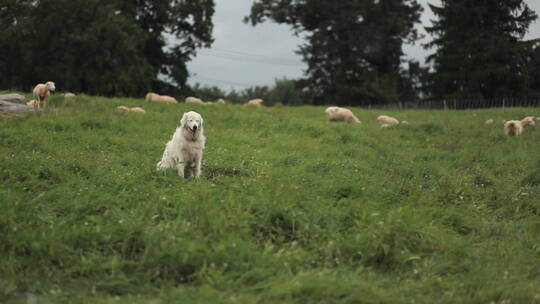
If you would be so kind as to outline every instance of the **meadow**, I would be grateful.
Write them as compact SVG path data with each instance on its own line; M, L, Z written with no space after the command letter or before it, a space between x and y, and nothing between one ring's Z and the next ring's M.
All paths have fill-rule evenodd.
M528 126L521 137L505 137L501 124L487 128L483 123L487 118L508 119L540 114L537 108L525 108L454 111L382 111L351 108L363 123L359 125L325 122L324 107L246 107L238 105L147 104L141 99L91 97L82 95L72 99L51 96L52 109L42 114L0 120L0 303L439 303L540 303L540 131ZM174 171L159 173L154 169L183 112L193 109L204 116L207 145L204 153L202 178L195 180L181 180ZM374 121L382 113L410 122L382 130ZM148 113L123 115L114 112L117 105L143 106Z

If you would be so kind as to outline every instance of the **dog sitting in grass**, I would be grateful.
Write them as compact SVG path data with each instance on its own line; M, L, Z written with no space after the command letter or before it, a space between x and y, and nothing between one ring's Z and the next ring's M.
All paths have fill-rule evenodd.
M157 163L156 167L158 171L163 171L169 168L176 169L180 177L187 178L196 178L200 176L201 172L202 153L205 146L205 138L203 128L203 119L201 115L193 111L183 113L180 123L173 135L171 140L167 143L161 161Z

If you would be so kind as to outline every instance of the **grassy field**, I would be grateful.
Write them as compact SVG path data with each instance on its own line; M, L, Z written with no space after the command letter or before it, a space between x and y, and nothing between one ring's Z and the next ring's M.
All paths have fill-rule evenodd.
M460 111L386 111L411 123L382 130L374 121L381 111L351 109L364 123L357 125L325 122L323 106L255 108L233 105L148 105L141 99L112 99L83 96L68 100L53 95L52 110L44 114L0 120L0 303L497 303L540 303L540 131L528 126L521 137L504 137L502 126L484 127L486 118L507 119L540 114L538 109L527 108ZM192 109L204 115L207 141L203 163L203 177L197 180L180 180L173 170L161 175L154 169L183 112ZM117 105L143 106L148 114L119 115L114 111Z

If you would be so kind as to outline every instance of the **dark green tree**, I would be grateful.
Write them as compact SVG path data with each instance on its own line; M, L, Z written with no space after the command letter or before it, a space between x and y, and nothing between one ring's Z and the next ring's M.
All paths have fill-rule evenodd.
M253 3L250 16L246 17L246 22L250 21L254 26L269 19L278 23L290 25L296 35L305 36L307 42L301 46L299 52L308 66L305 79L301 82L311 96L315 104L351 104L360 105L370 103L382 103L396 101L400 96L399 88L401 59L403 55L402 46L405 41L415 41L419 36L413 25L418 22L422 8L415 0L390 0L368 1L346 0L340 1L318 0L260 0Z
M0 24L5 34L0 41L0 87L28 90L37 83L49 80L55 81L59 89L102 95L123 95L140 96L151 90L168 93L172 90L185 87L187 76L186 62L192 58L198 48L210 46L212 39L212 18L214 11L214 0L175 1L171 0L140 0L132 1L110 0L0 0ZM172 43L166 47L167 41Z
M436 48L435 53L428 57L428 62L432 63L435 70L431 90L434 97L498 98L523 96L527 91L526 87L525 70L526 58L532 46L531 42L523 41L524 36L528 30L529 26L538 16L527 6L523 0L504 0L496 1L474 0L442 0L441 6L430 5L431 9L437 17L432 26L425 28L434 38L430 43L426 44L426 48Z

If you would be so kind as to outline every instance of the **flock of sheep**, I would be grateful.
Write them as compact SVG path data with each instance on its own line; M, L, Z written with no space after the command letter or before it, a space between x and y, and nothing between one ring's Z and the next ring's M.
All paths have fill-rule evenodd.
M37 84L33 90L34 99L28 102L27 105L38 108L47 107L47 102L49 94L55 91L55 82L49 81L44 84ZM362 123L349 109L332 106L325 110L326 116L328 121L339 121L351 123ZM504 127L504 131L506 135L518 136L522 134L525 126L535 125L535 120L534 116L528 116L520 120L516 120L502 121ZM173 97L150 92L145 97L146 101L150 103L164 103L175 104L179 102ZM400 121L393 117L385 115L379 115L376 121L383 127L388 127L402 123L407 125L407 121ZM227 103L223 99L219 99L214 102L207 102L195 97L186 97L184 103L199 104L223 104ZM145 113L145 109L138 107L117 106L117 111L121 113L126 113L130 112L139 113ZM263 99L258 98L247 101L244 105L249 106L256 106L260 107L264 103ZM485 125L490 126L495 124L495 119L489 119L485 121ZM62 95L67 98L76 96L72 93L66 93ZM540 120L538 116L536 120Z
M535 120L534 116L528 116L520 120L508 120L510 121L503 120L502 123L504 127L504 131L506 135L518 136L522 134L523 131L525 126L531 126L535 125ZM495 120L493 119L488 119L485 123L486 126L490 126L495 124ZM540 120L540 117L537 117L536 120Z
M528 116L520 120L508 120L510 121L503 120L504 131L507 136L517 136L521 135L525 126L531 126L535 125L535 117L533 116ZM327 108L325 111L328 121L341 121L351 123L362 123L349 109L333 106ZM385 115L379 115L377 121L383 128L402 123L407 125L407 121L400 121L393 117ZM488 119L485 123L486 126L490 126L495 124L494 119ZM540 120L540 117L537 117L536 120Z

